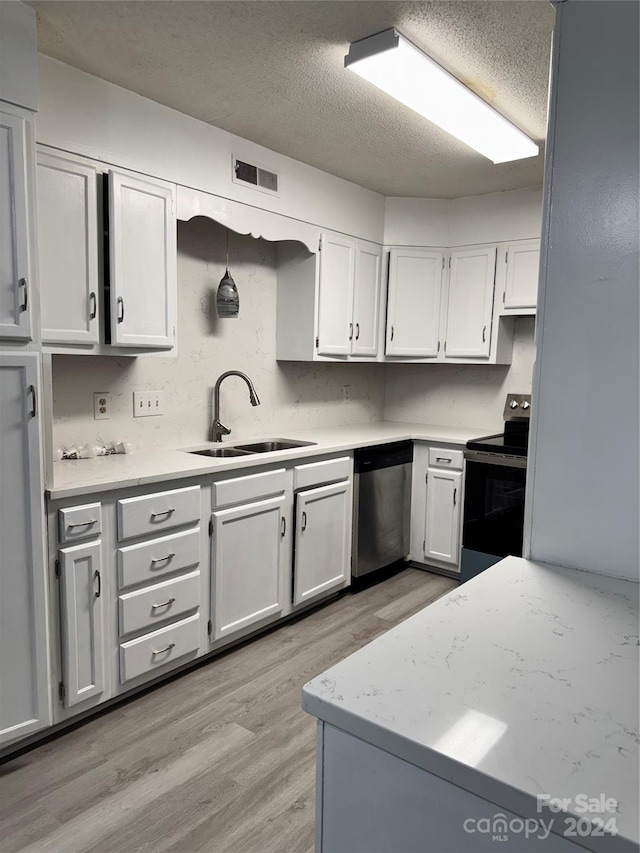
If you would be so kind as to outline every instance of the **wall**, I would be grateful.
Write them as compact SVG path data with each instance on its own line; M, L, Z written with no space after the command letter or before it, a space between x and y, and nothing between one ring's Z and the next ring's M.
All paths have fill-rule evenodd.
M538 337L538 356L534 386L537 403L534 412L525 534L530 530L530 555L536 559L639 580L639 541L639 337L638 188L639 110L638 60L639 8L637 3L568 1L558 4L554 46L543 240L543 269Z
M276 281L275 244L230 233L230 269L240 292L241 307L239 319L218 321L213 303L225 260L225 229L209 220L200 218L178 224L178 359L59 356L53 357L54 445L81 443L97 439L127 439L138 445L161 445L184 446L208 441L211 412L211 392L217 376L228 369L242 370L252 378L262 405L251 408L245 384L239 379L226 379L221 390L222 421L233 430L233 437L260 435L284 436L292 429L380 420L383 414L384 372L380 365L280 363L275 362ZM132 391L164 390L165 416L133 419ZM113 414L109 421L93 421L93 391L110 391ZM350 384L351 402L342 403L342 385Z

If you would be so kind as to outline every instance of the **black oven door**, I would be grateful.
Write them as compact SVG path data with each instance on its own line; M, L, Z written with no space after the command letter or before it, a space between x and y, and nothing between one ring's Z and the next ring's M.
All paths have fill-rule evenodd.
M469 450L465 452L465 494L463 524L463 542L461 579L466 580L508 555L522 556L526 471L526 457L505 457Z

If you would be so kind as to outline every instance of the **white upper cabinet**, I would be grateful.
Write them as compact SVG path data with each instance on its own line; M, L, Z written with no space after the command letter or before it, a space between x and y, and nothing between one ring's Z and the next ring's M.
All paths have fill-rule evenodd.
M155 348L172 348L176 338L176 249L175 186L155 179L135 177L127 173L111 170L109 174L109 246L111 285L110 291L111 325L111 342L116 345Z
M37 399L38 378L37 374L38 354L0 354L0 522L0 685L0 744L25 736L50 724L47 648L48 638L44 544L44 525L43 486L40 462L40 434Z
M323 355L339 355L346 356L350 354L353 335L352 313L355 261L355 242L350 238L332 234L322 234L319 261L318 322L318 354Z
M488 358L490 353L492 325L496 259L496 246L451 251L445 344L445 358L459 357L464 358Z
M439 350L439 333L444 253L438 250L416 249L390 249L386 349L386 355L428 358L436 358Z
M498 269L504 277L504 285L502 311L506 314L534 314L536 309L540 260L540 240L536 239L506 244L500 247L498 257Z
M33 122L19 115L8 112L4 107L0 114L0 338L32 340L29 268L28 169L28 147L27 126L32 132Z
M351 330L352 340L351 354L361 356L377 356L378 350L380 287L380 277L382 250L379 245L357 241L356 245L354 290L353 297L353 325Z
M64 343L97 344L100 338L100 289L98 251L99 242L97 185L98 175L96 167L84 162L38 150L37 156L38 212L38 243L41 298L42 338L44 343Z

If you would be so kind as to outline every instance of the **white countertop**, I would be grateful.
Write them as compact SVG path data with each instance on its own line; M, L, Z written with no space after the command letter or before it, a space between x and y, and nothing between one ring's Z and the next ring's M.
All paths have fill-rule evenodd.
M361 447L400 440L411 439L464 445L468 440L489 434L493 430L480 427L469 428L392 422L376 422L307 430L287 430L280 436L231 437L221 444L204 443L183 449L161 447L138 450L130 454L108 456L94 459L68 460L54 463L54 480L47 490L51 499L66 498L118 488L146 484L252 467L280 461L284 462L329 453L348 451ZM190 454L184 450L230 446L274 438L283 438L313 442L312 446L295 448L291 450L257 454L249 456L219 459Z
M303 690L303 708L320 719L517 814L536 817L536 794L572 798L566 812L585 818L573 804L577 793L617 799L617 836L572 839L591 850L637 851L638 835L638 583L508 557L308 683ZM545 815L557 818L554 831L563 832L565 815Z

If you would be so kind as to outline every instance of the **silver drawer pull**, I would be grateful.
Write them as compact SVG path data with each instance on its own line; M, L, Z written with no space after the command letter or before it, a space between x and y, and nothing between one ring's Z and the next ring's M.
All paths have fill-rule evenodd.
M436 457L436 461L439 462L446 462L444 463L450 464L452 460L450 458L442 457Z
M82 522L74 523L70 523L66 526L70 529L81 527L89 526L97 523L97 519L92 519Z
M171 604L175 602L176 599L173 597L162 603L156 604L152 604L152 609L158 609L170 606Z
M154 564L171 560L174 556L175 558L175 554L176 553L172 552L160 558L151 558L151 563Z
M152 650L152 654L154 655L158 655L167 652L171 650L175 647L175 643L170 643L170 644L163 648L158 650Z
M171 508L166 510L157 512L152 512L151 515L151 519L156 518L162 516L166 516L170 515L175 512L175 508Z

